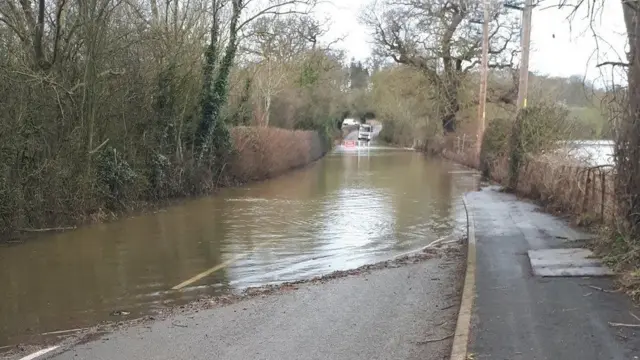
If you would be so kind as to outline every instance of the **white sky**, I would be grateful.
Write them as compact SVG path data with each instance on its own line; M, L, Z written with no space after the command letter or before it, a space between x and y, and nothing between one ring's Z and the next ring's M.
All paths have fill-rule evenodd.
M585 17L586 7L577 15L571 23L567 20L568 10L546 9L537 8L533 14L532 37L530 67L533 72L547 75L567 77L573 75L585 76L589 79L601 81L605 78L610 79L612 75L611 67L595 68L596 64L605 61L620 61L624 59L625 41L621 1L606 0L605 8L594 24L598 37L600 51L596 52L596 41ZM347 36L339 46L346 50L349 58L353 57L360 60L366 59L371 53L370 39L366 28L358 23L361 8L372 0L334 0L318 6L317 13L320 18L329 18L331 22L328 38L334 39L343 36ZM557 3L557 0L547 0L547 4Z

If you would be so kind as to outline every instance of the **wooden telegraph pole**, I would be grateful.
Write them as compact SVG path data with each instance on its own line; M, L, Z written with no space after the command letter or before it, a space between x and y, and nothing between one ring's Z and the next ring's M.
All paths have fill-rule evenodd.
M517 106L518 115L521 109L526 108L527 104L528 79L529 71L529 58L531 34L532 11L533 7L532 0L525 0L525 5L523 9L521 44L521 61L519 75L519 84Z
M487 93L488 63L489 41L489 27L490 17L489 12L490 0L484 0L484 8L483 35L482 52L480 76L480 90L479 97L478 118L479 120L477 137L476 142L476 154L477 164L480 165L480 155L483 138L486 126L486 99Z
M519 73L517 108L510 141L510 146L512 153L510 162L521 162L513 158L515 156L521 157L517 148L518 135L521 118L521 111L527 107L528 78L529 72L529 60L532 16L533 5L531 0L525 0L524 9L505 2L506 7L517 9L522 11L521 46L521 59ZM509 188L516 189L518 178L517 174L510 174L509 179Z

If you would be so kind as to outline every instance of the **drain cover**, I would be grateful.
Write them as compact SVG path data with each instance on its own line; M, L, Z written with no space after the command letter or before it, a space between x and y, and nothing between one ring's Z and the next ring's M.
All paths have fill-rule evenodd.
M582 248L571 248L569 249L559 249L529 250L528 254L533 272L536 276L551 277L588 276L609 276L615 274L602 264L599 259L595 258L593 254L590 250Z

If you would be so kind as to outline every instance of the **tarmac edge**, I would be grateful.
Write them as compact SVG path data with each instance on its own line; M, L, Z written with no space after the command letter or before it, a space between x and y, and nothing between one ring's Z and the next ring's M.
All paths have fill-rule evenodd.
M458 314L457 321L450 358L452 360L466 360L467 356L473 305L475 296L476 258L476 246L475 229L473 215L469 208L466 200L466 196L463 195L462 199L466 214L467 222L467 256L465 277L460 307Z

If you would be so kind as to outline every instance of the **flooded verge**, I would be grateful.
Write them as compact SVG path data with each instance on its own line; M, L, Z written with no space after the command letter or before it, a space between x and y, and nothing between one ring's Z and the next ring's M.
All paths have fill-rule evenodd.
M246 287L308 278L334 271L354 268L422 247L435 240L450 235L465 218L460 195L476 186L476 174L442 159L428 159L418 153L394 149L367 148L335 152L309 167L269 181L252 184L246 187L225 189L216 195L188 202L157 212L58 234L44 234L23 244L0 247L0 282L4 295L0 307L0 346L28 340L39 334L95 325L99 322L143 315L164 307L188 302L203 295L216 295Z

